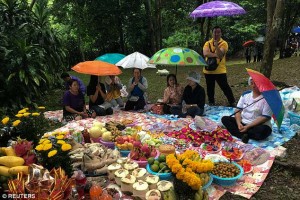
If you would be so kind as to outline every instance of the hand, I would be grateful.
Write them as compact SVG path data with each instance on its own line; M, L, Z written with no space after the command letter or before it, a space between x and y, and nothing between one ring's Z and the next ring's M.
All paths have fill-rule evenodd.
M244 133L245 131L246 133L249 128L247 125L246 126L242 126L242 128L238 130L240 130L240 132Z
M96 89L97 91L101 91L101 87L100 84L97 84Z
M218 46L218 41L216 40L214 40L214 43L213 43L216 49Z

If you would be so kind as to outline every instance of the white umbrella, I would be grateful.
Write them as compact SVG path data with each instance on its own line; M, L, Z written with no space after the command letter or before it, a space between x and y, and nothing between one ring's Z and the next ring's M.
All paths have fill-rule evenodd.
M256 38L255 41L257 42L264 43L265 39L265 37L264 36L260 36Z
M156 68L156 65L148 63L149 59L150 58L138 52L135 52L127 56L115 64L115 65L123 67L124 69L127 68L137 68L141 69L150 68Z

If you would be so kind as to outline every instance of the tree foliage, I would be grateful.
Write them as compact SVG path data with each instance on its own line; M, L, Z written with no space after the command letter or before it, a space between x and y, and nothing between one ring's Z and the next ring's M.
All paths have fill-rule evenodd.
M49 20L50 16L47 7L47 1L39 1L35 6L32 11L29 9L27 1L5 0L0 3L0 54L0 101L1 106L11 108L20 107L26 105L33 104L35 99L43 94L57 79L57 73L63 66L64 51L60 45L59 41L53 32L50 27Z

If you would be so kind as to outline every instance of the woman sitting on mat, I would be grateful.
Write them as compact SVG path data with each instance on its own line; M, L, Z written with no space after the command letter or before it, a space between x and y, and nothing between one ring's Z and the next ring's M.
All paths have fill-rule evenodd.
M270 120L271 120L272 113L271 109L259 90L250 76L248 83L251 87L252 91L245 92L240 98L235 113L234 117L229 116L225 116L221 119L223 124L231 134L239 138L241 138L244 143L248 143L249 139L262 140L268 137L272 132L271 124Z

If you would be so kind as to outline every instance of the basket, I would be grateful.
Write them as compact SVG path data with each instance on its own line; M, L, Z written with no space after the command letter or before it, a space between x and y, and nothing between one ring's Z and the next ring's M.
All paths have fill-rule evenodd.
M223 186L231 186L235 184L237 180L241 178L243 176L244 172L243 168L241 166L234 162L231 162L239 168L240 172L237 176L230 178L222 178L213 174L210 175L213 177L213 182L218 185Z
M101 139L99 139L99 141L100 143L108 148L113 149L115 149L115 143L113 142L108 142L104 141Z
M147 164L146 168L147 170L150 174L159 176L160 180L170 180L172 177L172 175L171 171L170 173L159 173L152 171L149 164Z
M142 161L134 160L133 161L137 162L140 168L146 168L146 167L148 163L147 159L146 161ZM156 149L156 154L155 159L157 159L159 155L159 151L157 150ZM128 155L128 158L130 158L130 152Z
M295 124L300 126L300 115L297 114L293 112L289 111L288 110L288 114L290 119L290 125Z

